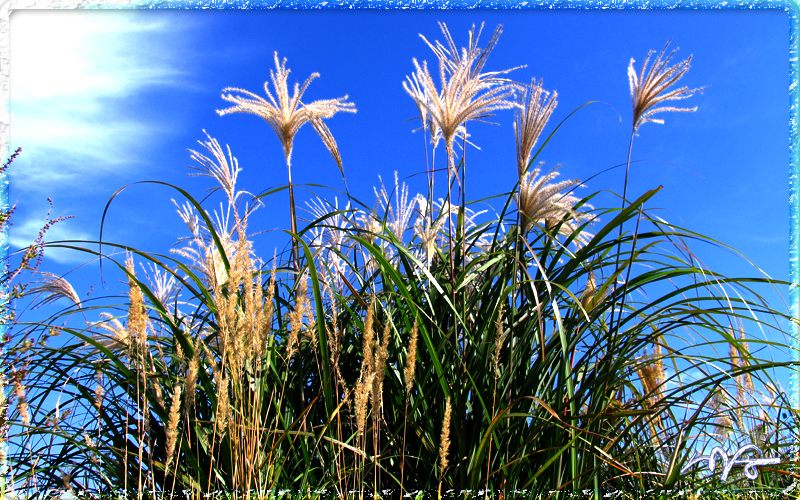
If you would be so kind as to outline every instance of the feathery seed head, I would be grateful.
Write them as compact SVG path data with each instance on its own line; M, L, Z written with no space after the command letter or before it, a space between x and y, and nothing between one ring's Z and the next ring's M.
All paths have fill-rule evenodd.
M140 262L140 266L152 292L158 302L171 314L175 311L176 317L176 321L180 315L180 311L170 310L168 306L173 299L177 299L180 295L180 288L173 274L153 264L148 265L149 269Z
M527 233L535 223L545 223L550 220L552 224L562 223L558 232L566 237L572 235L586 219L588 214L574 210L574 205L580 201L572 195L572 189L583 186L578 180L570 180L547 184L560 174L556 171L561 165L556 166L551 172L538 179L542 163L531 172L524 173L521 178L519 192L514 198L520 211L521 227L523 233ZM587 243L589 237L582 231L575 238L576 245L583 245ZM569 189L565 195L560 192ZM587 204L587 208L594 208Z
M747 358L749 351L748 345L745 341L745 335L744 330L740 327L738 336L739 342L739 347L735 347L735 340L730 343L730 353L731 359L735 366L742 368L749 366L749 362ZM754 392L754 386L752 378L752 374L748 372L737 376L737 401L740 406L746 406L749 396ZM730 332L733 339L738 338L736 333L731 327Z
M196 270L204 276L206 284L211 289L222 286L228 279L228 274L222 260L223 252L230 264L242 246L233 236L237 235L252 256L254 252L252 243L243 236L246 225L248 212L253 210L245 210L245 216L240 218L236 212L235 208L229 205L227 211L220 207L221 212L214 212L214 218L211 222L223 248L218 248L212 237L210 229L201 224L199 216L195 212L193 206L187 203L183 207L179 207L178 213L192 232L192 236L187 238L179 238L179 242L188 240L188 244L181 248L171 249L170 252L183 256L192 262L190 268ZM233 223L231 223L231 214L233 214Z
M72 286L64 277L48 272L39 271L39 274L44 278L40 280L32 281L31 284L37 283L39 285L30 289L29 293L42 293L46 295L42 300L38 301L34 307L35 310L46 304L54 302L59 298L63 297L68 299L79 308L81 308L81 302L77 294Z
M338 204L338 198L335 198L333 204L320 198L317 198L311 202L305 202L308 208L304 210L310 214L310 218L301 220L318 224L309 230L311 237L310 245L315 247L342 251L350 224L342 212L346 212L350 211L350 202L343 209L339 209Z
M374 393L374 381L376 377L376 357L373 324L374 326L374 310L376 301L376 297L373 295L368 306L364 324L364 328L362 344L363 355L359 378L356 386L354 399L355 405L357 428L358 435L362 435L366 424L367 403ZM376 406L373 400L373 408Z
M363 355L362 368L366 368L367 372L374 372L375 360L375 348L374 313L376 297L373 295L370 301L365 319L362 346Z
M99 333L94 335L96 341L111 351L118 351L130 349L130 334L127 328L117 319L107 313L104 312L99 314L102 321L94 323L90 323L90 326L99 328L111 333L111 335Z
M690 89L686 87L667 91L668 87L676 83L689 70L692 56L685 60L671 67L667 67L672 57L678 49L674 50L662 61L663 56L669 44L668 41L645 76L648 63L654 51L650 52L645 60L638 77L634 68L635 59L631 59L628 69L629 82L633 107L633 128L635 133L643 123L651 122L663 124L663 119L651 118L655 113L672 111L677 112L692 112L698 108L680 108L668 106L653 108L664 101L684 99L705 88Z
M341 162L335 142L322 121L331 117L338 112L356 112L354 103L347 102L347 96L335 99L320 100L307 104L300 101L312 80L320 76L314 72L302 86L295 84L293 94L290 98L287 80L290 70L286 68L286 57L280 62L276 51L274 55L275 71L271 70L270 74L275 95L269 90L269 82L265 82L264 87L269 101L249 91L236 88L224 88L222 98L236 105L216 112L221 116L239 112L255 114L261 117L272 127L281 143L288 163L290 163L294 136L305 123L311 123L341 169ZM235 92L241 95L236 95L224 92Z
M195 395L197 376L198 376L199 364L200 348L194 340L193 342L194 353L189 363L186 379L184 395L185 399L184 407L187 414L194 405L195 401ZM196 342L202 343L202 339Z
M375 215L366 213L359 213L357 225L359 234L371 243L374 243L378 235L382 233L383 226L382 226L381 221L376 218Z
M395 198L395 204L393 207L390 199L390 195L387 191L382 179L379 175L381 187L380 193L375 187L375 193L379 203L384 212L387 212L390 220L387 225L389 229L398 240L402 242L403 236L408 228L411 217L418 200L418 196L414 196L409 203L408 196L408 187L405 183L399 184L398 175L395 170L395 187L393 191Z
M230 380L216 370L214 374L217 385L218 395L218 399L215 417L215 432L218 440L221 441L225 435L231 418L231 405L228 386Z
M227 148L228 156L226 157L217 140L213 138L203 129L203 132L209 140L206 142L196 141L214 156L215 161L196 151L189 149L192 159L200 163L201 167L190 166L189 168L200 171L190 176L204 176L213 178L218 182L219 186L208 190L212 192L221 189L225 191L230 206L235 206L237 199L245 192L236 192L235 187L236 181L239 173L242 169L238 165L238 160L232 156L229 145Z
M469 48L463 48L460 55L445 24L439 23L448 45L447 49L439 41L432 45L424 36L420 35L439 60L439 76L441 84L441 91L437 88L425 62L421 65L414 58L413 63L416 70L402 85L420 110L424 120L430 120L432 134L436 131L441 133L447 149L451 171L456 170L453 155L455 138L459 135L465 136L466 132L465 126L468 121L485 121L495 110L515 108L517 105L511 98L520 86L500 77L516 68L501 71L481 73L489 55L494 47L503 28L499 25L487 47L483 50L478 47L479 31L476 37L474 25L469 34Z
M665 372L663 366L663 359L661 355L660 345L656 343L656 347L651 355L647 356L648 361L640 366L638 371L645 393L649 395L649 400L651 407L661 400L665 378Z
M103 373L99 367L98 368L95 375L96 382L94 404L95 407L99 412L102 407L103 400L105 391L102 384L103 382Z
M351 223L345 215L351 208L349 201L343 210L338 208L338 198L335 199L333 204L318 197L310 203L306 203L308 208L304 210L310 214L310 219L304 219L315 224L308 232L311 237L310 247L317 249L317 255L322 265L323 274L327 276L337 283L341 289L339 273L344 273L346 269L346 261L341 256L346 250L346 244L348 233L351 228Z
M518 102L519 106L515 111L515 120L514 127L515 131L518 174L521 179L532 160L532 151L541 133L557 104L557 93L553 92L551 96L549 92L543 90L541 79L537 85L534 78L531 84L519 97Z
M389 318L385 322L384 328L382 333L380 346L376 349L374 361L375 365L374 369L375 377L373 381L372 396L372 407L375 409L380 409L382 405L382 394L383 382L385 377L386 363L388 356L388 347L390 334L391 332ZM376 410L375 414L377 417L378 413Z
M291 330L289 336L287 344L287 363L291 360L298 347L300 333L304 326L304 319L310 311L310 307L308 303L307 288L307 277L304 275L300 277L295 299L295 305L294 309L290 314L290 326Z
M608 290L603 291L603 293L598 295L598 289L603 287L602 285L598 286L596 280L594 273L590 270L587 280L587 285L580 297L581 304L588 315L596 306L604 301L608 293ZM659 345L656 349L660 349Z
M12 375L12 382L14 395L17 401L16 404L17 410L21 420L22 425L26 426L30 424L31 418L28 408L29 408L27 400L25 387L23 381L26 371L24 370L13 370Z
M256 350L256 356L259 362L266 351L271 338L273 317L275 308L274 306L277 264L277 259L273 257L273 267L264 300L264 306L262 310L262 314L258 338L258 346Z
M90 462L95 465L99 465L100 462L96 452L96 444L89 434L84 430L83 434L84 442L90 450Z

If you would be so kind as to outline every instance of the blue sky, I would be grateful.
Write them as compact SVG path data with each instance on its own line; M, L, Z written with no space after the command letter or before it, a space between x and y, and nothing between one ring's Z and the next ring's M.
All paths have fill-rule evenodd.
M664 185L651 206L663 208L659 216L739 249L773 278L789 281L789 16L784 10L672 11L151 11L15 11L11 16L11 148L24 147L11 172L10 201L19 203L10 233L11 251L35 239L52 197L55 215L75 215L48 232L48 239L97 239L103 207L116 190L135 181L156 180L178 184L200 199L212 185L206 178L188 177L191 150L208 134L229 147L243 169L237 186L254 194L287 182L281 145L266 122L248 113L219 117L215 111L230 105L219 97L224 87L239 87L262 95L275 52L288 59L291 85L319 72L304 96L306 101L348 96L359 112L338 114L327 122L339 145L351 194L371 206L379 174L388 184L397 170L401 179L424 172L425 154L415 118L417 109L401 86L413 70L412 57L435 66L435 57L419 36L444 41L437 22L446 22L458 46L465 46L470 25L485 22L483 44L499 23L505 29L485 69L500 70L527 64L508 76L523 83L543 77L544 89L558 91L558 104L545 133L584 103L598 100L569 118L541 154L547 168L561 163L561 179L588 178L626 160L632 110L627 75L631 57L639 69L650 49L679 48L674 63L693 55L692 68L679 84L707 89L678 105L699 107L696 113L664 113L665 125L643 124L634 145L629 195ZM136 185L117 196L107 215L104 240L166 254L177 237L188 235L171 201L178 193L155 185ZM467 148L467 198L478 199L509 191L517 181L511 111L499 111L493 124L470 124L470 140L482 149ZM312 128L305 126L296 137L292 164L295 184L315 183L343 190L338 169ZM289 228L286 191L270 197L249 223L251 231ZM737 258L713 249L696 248L707 265L732 275L753 275L755 271ZM63 274L86 261L85 253L49 250L42 269ZM624 171L620 168L597 176L576 192L579 197L603 190L621 193ZM69 276L80 296L101 284L96 264ZM285 248L286 240L273 231L256 238L257 252L264 259ZM605 192L593 200L594 207L618 207L618 198ZM408 178L412 195L424 191L424 174ZM298 206L311 199L309 192L297 191ZM333 199L337 192L313 187L316 193ZM790 299L767 294L774 301Z

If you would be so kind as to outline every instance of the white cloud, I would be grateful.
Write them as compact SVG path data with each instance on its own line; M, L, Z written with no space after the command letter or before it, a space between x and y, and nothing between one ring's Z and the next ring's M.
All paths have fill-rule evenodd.
M176 36L182 27L167 22L170 18L134 11L16 11L12 14L10 39L11 61L10 118L12 147L23 146L24 154L17 160L22 164L11 174L15 189L43 192L63 186L65 182L89 189L97 185L98 175L142 165L136 154L149 139L163 137L168 131L131 107L130 100L155 87L176 87L182 79Z

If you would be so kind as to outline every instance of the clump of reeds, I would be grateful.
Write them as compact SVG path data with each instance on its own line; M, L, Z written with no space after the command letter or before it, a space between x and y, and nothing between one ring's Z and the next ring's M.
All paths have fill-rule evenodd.
M668 488L684 482L670 472L681 459L681 445L700 450L703 426L716 423L721 433L733 432L731 401L707 393L729 378L737 381L737 408L759 384L758 362L742 334L730 336L731 371L719 375L688 345L673 346L685 330L688 337L719 334L720 320L757 310L779 315L746 292L752 281L726 278L725 286L741 286L732 302L714 272L702 268L683 240L704 241L702 237L649 215L645 207L657 189L627 201L627 173L622 210L599 211L573 194L579 180L557 182L555 169L544 175L537 160L558 98L534 79L528 86L506 80L507 71L485 69L502 30L498 28L484 48L479 45L480 30L471 29L467 46L459 49L443 23L444 43L425 41L437 58L440 80L435 83L426 63L417 63L404 85L421 117L427 145L445 144L447 188L434 192L435 164L426 164L429 193L413 196L396 173L393 191L380 180L374 211L355 200L309 201L309 227L297 229L291 158L296 130L310 122L342 169L338 148L323 120L355 108L345 98L302 103L302 96L315 75L289 93L287 63L276 58L266 99L241 89L225 88L223 98L235 106L218 112L261 115L277 133L287 160L292 256L263 264L248 229L251 213L267 198L247 199L237 187L238 161L206 133L205 153L190 150L197 174L213 179L228 206L210 215L191 195L177 209L190 234L169 257L137 251L137 259L151 262L151 276L137 278L132 257L116 264L128 281L121 317L103 308L89 309L61 277L46 275L49 297L69 299L73 313L98 315L62 329L81 342L33 350L49 369L24 364L30 383L16 390L12 419L30 425L23 444L34 450L36 439L54 437L65 441L65 456L81 456L68 483L85 478L107 493L120 486L165 496L184 489L199 497L214 489L257 498L279 489L333 489L343 498L355 489L438 490L442 488L511 490ZM465 200L466 166L456 156L456 144L466 143L468 122L484 120L495 112L515 109L516 179L494 221ZM670 68L662 53L649 71L629 69L635 133L658 112L684 110L657 106L666 100L688 97L695 91L669 89L688 71L688 61ZM46 390L68 394L76 413L52 412L49 429L40 428L32 411L44 407ZM673 410L705 398L715 407L711 417L680 419ZM668 384L666 363L676 366L676 386ZM49 328L63 319L60 315L32 328ZM690 372L703 375L682 385L680 375Z

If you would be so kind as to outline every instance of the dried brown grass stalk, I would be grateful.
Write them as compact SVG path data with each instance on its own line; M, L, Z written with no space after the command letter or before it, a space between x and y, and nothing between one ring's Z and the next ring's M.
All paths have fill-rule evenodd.
M287 344L287 363L290 361L297 350L299 342L299 337L304 325L304 319L310 312L310 307L308 302L307 289L307 279L304 275L300 280L296 295L296 301L294 309L290 314L290 326L291 330L289 336Z
M147 343L147 337L146 333L147 329L148 317L142 292L139 287L136 281L136 274L132 256L128 255L126 262L126 268L129 274L129 307L127 321L128 338L131 339L130 347L136 346L140 353Z
M25 386L23 381L27 372L25 369L19 369L12 367L10 380L13 388L13 393L16 400L16 407L23 426L28 426L31 422L31 417L29 412Z
M173 391L172 400L169 413L166 432L167 442L167 457L164 468L168 470L174 457L175 448L178 441L178 425L180 418L181 386L179 380L176 380Z
M439 467L440 483L439 487L441 488L441 481L449 464L448 456L450 444L451 405L451 399L449 396L446 400L446 406L442 426L442 430L440 439L439 456Z
M354 400L355 404L356 422L357 431L360 436L363 436L366 422L367 404L372 393L373 382L375 375L374 328L374 308L376 300L374 294L367 309L364 327L362 344L363 358L359 378L356 386Z
M417 320L415 319L410 336L404 372L404 376L406 393L406 401L408 401L413 387L417 352L418 331L419 329Z
M712 411L716 414L715 422L714 422L716 433L718 436L720 441L725 441L731 432L734 424L728 413L728 397L722 388L718 388L712 397L711 404Z
M184 404L185 411L187 415L194 407L195 399L196 385L199 367L200 355L200 347L197 343L202 343L202 339L197 341L193 341L193 350L194 352L188 366L184 394L185 401Z

